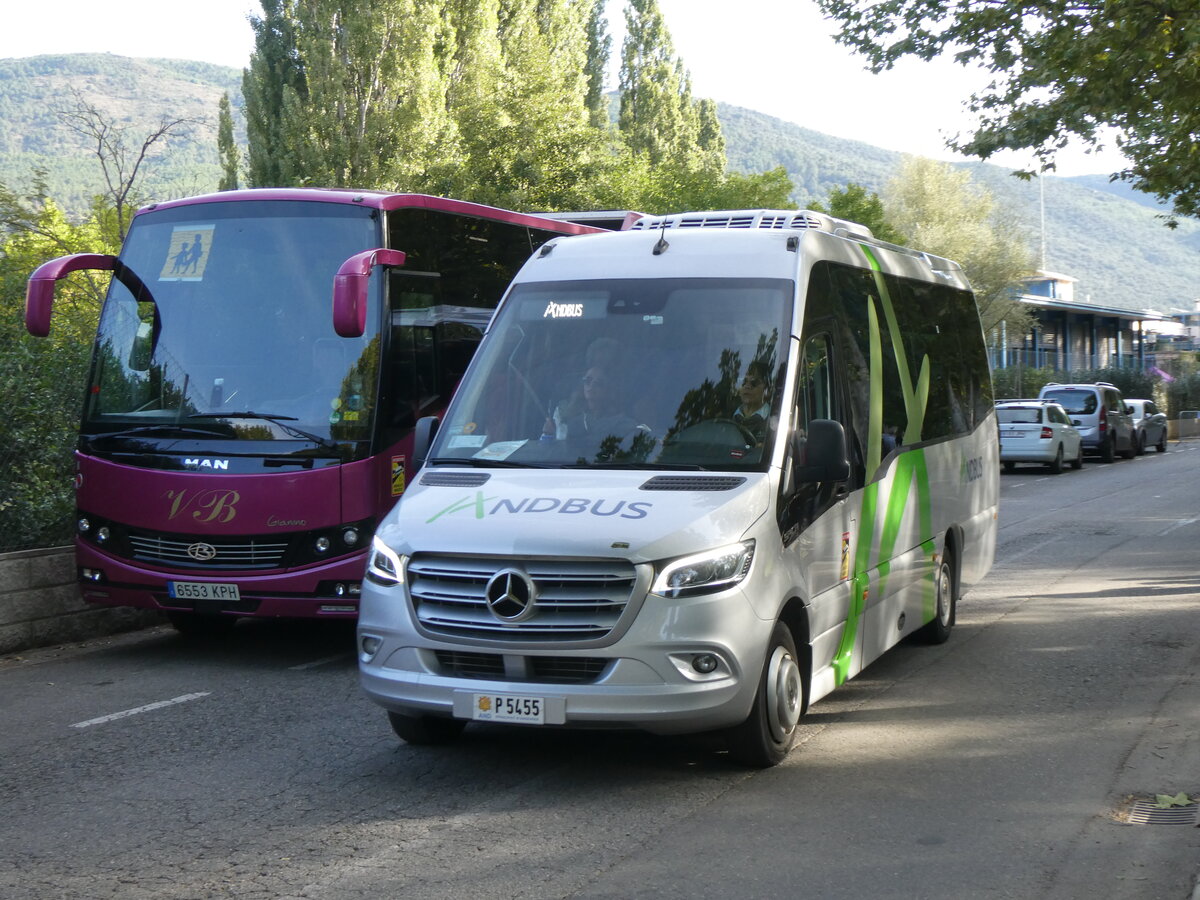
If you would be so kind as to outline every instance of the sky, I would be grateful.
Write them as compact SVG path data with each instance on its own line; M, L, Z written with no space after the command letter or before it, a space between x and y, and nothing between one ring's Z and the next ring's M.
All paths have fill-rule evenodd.
M833 41L834 26L822 18L814 0L658 0L678 54L691 75L694 95L753 109L822 133L863 141L878 147L943 160L962 159L946 149L945 140L971 127L964 105L972 89L985 84L984 73L939 59L928 63L907 59L888 72L874 75L864 70L863 61ZM7 8L0 36L0 59L55 53L106 52L124 56L199 60L241 68L247 64L254 40L246 15L261 10L256 0L129 0L51 0L41 3L24 0ZM1092 154L1073 147L1059 154L1057 175L1108 174L1124 166L1115 149ZM608 0L614 64L618 59L623 20L621 0ZM1016 168L1030 165L1030 155L1007 154L988 161Z

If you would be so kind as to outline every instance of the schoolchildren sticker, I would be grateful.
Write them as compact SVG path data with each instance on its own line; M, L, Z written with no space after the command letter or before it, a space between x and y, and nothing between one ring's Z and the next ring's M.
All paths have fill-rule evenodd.
M215 224L178 226L173 229L167 254L158 281L202 281L204 273L211 251L215 228Z

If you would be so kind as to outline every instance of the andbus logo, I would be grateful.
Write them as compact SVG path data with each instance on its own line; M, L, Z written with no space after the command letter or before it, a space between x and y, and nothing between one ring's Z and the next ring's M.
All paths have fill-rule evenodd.
M529 497L517 500L505 498L484 497L482 491L477 491L474 496L468 496L454 502L425 521L431 523L442 517L468 510L477 519L504 514L547 514L590 515L606 517L615 516L626 519L640 519L647 516L653 503L643 501L633 502L622 500L615 501L584 498L561 499L548 497Z
M543 314L543 318L579 318L584 315L583 304L579 303L565 304L567 303L558 303L551 301L547 305Z

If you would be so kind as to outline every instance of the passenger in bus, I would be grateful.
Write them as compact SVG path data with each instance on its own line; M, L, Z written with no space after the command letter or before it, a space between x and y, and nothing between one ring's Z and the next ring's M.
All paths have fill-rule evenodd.
M745 375L738 390L739 403L731 418L753 435L757 444L763 444L770 415L770 404L768 399L770 376L769 368L764 362L757 360L749 364Z

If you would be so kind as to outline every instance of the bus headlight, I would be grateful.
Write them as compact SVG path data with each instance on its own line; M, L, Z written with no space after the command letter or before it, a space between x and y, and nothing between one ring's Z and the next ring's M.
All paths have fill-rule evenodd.
M368 579L377 584L384 586L390 586L402 583L403 579L404 566L399 556L383 541L375 535L368 557L368 562L366 574Z
M663 566L655 580L652 592L668 598L675 598L713 593L725 590L741 582L749 572L754 554L755 541L750 540L675 560Z

